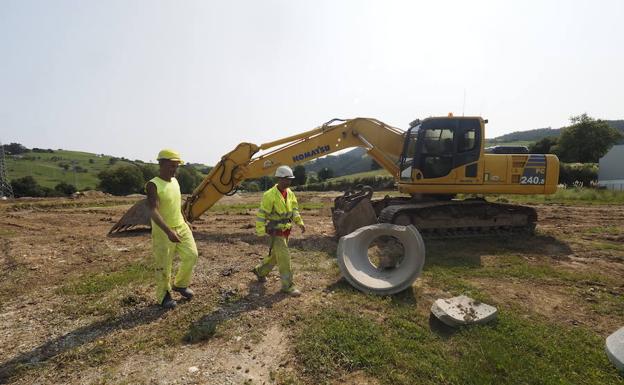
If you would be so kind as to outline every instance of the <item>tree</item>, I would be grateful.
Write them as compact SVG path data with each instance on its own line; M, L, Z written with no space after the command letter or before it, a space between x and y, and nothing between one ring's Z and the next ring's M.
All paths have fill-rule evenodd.
M40 187L36 181L32 176L27 176L11 180L11 184L15 197L31 197L40 196L41 192Z
M35 179L31 176L27 176L12 180L11 184L15 197L37 197L52 196L59 195L55 191L47 187L43 187L39 185Z
M30 150L21 144L17 143L11 143L7 145L3 145L5 152L12 155L23 154L21 153L29 152Z
M261 191L265 191L274 186L275 182L273 178L274 177L265 176L263 176L257 180Z
M529 152L533 154L546 154L550 153L554 146L556 146L558 141L557 137L545 137L530 145L529 146Z
M304 185L306 181L306 171L304 166L302 165L298 165L294 168L293 173L295 178L294 179L293 184L297 186L298 185Z
M55 186L54 190L60 194L68 196L74 194L77 190L75 186L71 184L69 184L65 182L61 182Z
M159 171L157 166L152 164L146 164L142 163L144 164L136 164L137 168L138 167L142 174L145 181L148 181L155 177L159 174Z
M115 195L124 195L143 192L143 187L145 182L142 174L138 167L131 165L120 165L122 166L107 169L102 171L97 175L100 180L99 187L105 192Z
M576 162L586 163L591 162L597 162L622 136L616 129L609 126L607 122L600 120L596 120L584 113L584 114L570 118L572 125L563 129L557 145L553 150L563 162L567 162L571 163Z
M180 186L181 193L188 194L192 193L193 191L199 184L203 179L200 173L193 166L187 165L178 168L176 179L177 179Z
M318 172L318 178L320 181L324 181L333 177L334 173L332 169L330 168L325 167Z

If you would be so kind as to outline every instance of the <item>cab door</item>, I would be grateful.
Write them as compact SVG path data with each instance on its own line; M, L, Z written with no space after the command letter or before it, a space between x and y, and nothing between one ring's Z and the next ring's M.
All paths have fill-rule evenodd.
M454 137L456 146L456 151L454 155L453 166L456 172L456 183L461 184L483 184L483 178L484 166L481 160L482 146L482 135L483 131L482 120L477 118L465 118L460 120L459 125Z

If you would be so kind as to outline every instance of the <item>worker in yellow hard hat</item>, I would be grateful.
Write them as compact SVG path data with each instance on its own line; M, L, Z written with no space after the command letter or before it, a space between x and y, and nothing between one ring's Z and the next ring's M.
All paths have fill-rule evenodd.
M276 169L275 175L278 179L277 184L264 193L256 220L256 232L258 236L264 236L268 234L270 238L270 244L269 255L257 266L252 271L260 282L264 282L266 277L277 263L281 280L281 290L286 293L298 297L301 293L294 284L288 247L288 240L293 222L299 226L302 232L305 232L305 226L298 210L298 203L294 193L289 188L294 177L292 170L287 166L281 166Z
M156 273L156 299L161 306L168 309L174 308L177 304L172 295L173 290L190 300L194 293L189 287L194 266L198 257L198 253L194 238L189 225L186 221L181 210L181 197L180 188L175 176L177 169L183 162L178 152L170 149L160 151L157 158L159 165L159 175L146 183L147 200L151 215L152 229L152 242L154 261ZM172 287L171 280L173 257L177 252L180 257L180 265Z

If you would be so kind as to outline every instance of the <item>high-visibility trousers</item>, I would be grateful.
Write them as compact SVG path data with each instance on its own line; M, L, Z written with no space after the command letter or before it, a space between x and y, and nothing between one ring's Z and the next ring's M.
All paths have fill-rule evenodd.
M282 285L282 291L288 292L294 289L292 272L291 267L291 261L286 237L278 236L272 236L270 239L270 250L269 254L260 264L255 267L255 270L259 276L263 277L269 274L276 264L278 267Z
M192 232L187 224L185 224L172 228L179 236L182 242L178 243L171 242L165 233L157 225L153 225L152 232L152 244L154 261L156 284L156 299L160 304L165 296L166 292L171 292L171 281L173 258L176 253L180 255L180 264L174 282L175 287L185 288L189 286L193 270L198 256L198 252Z

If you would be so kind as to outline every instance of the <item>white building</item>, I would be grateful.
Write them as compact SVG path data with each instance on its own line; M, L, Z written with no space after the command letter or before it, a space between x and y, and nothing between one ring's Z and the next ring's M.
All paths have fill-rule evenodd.
M614 145L606 155L599 160L598 184L611 190L624 191L624 145Z

